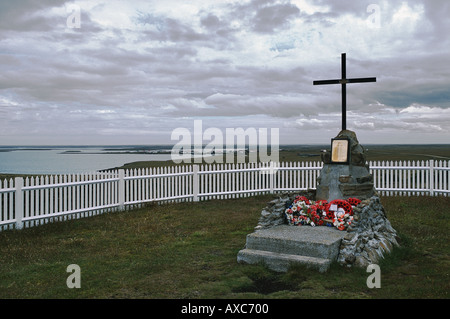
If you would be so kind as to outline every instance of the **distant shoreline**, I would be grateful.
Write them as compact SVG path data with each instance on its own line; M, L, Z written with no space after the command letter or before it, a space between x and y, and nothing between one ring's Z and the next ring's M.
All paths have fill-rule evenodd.
M170 155L171 151L167 145L163 146L142 145L136 146L114 146L104 145L102 146L36 146L32 147L28 146L0 146L0 153L6 156L7 152L24 151L42 151L46 152L50 150L56 151L60 150L60 154L74 155L76 163L79 155L94 154L92 155L118 156L122 155L131 156L137 155L133 160L121 162L125 164L111 165L106 164L104 167L96 168L93 171L106 171L116 169L129 169L175 165L171 159L156 159L147 160L144 155ZM450 160L450 144L434 144L430 145L418 144L370 144L362 146L366 149L367 161L415 161L438 160L446 161ZM314 162L321 161L321 150L330 150L330 145L280 145L279 158L279 162ZM3 173L0 167L0 176L49 175L46 173L33 173L29 166L22 171L19 167L15 172L9 173ZM141 155L143 160L139 160ZM219 153L216 155L223 155Z

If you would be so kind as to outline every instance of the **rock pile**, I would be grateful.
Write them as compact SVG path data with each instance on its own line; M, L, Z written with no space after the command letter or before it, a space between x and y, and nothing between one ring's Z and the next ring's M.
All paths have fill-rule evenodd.
M260 218L256 227L255 226L255 231L262 229L265 229L284 224L288 224L285 212L288 205L292 203L296 196L300 195L309 198L315 198L315 191L311 190L298 193L284 193L280 194L279 198L273 200L268 203L266 207L262 210Z
M374 196L369 199L363 200L359 205L354 208L354 220L351 226L348 227L347 232L341 243L338 261L340 264L348 266L366 267L370 264L376 264L386 254L391 252L394 246L398 246L398 237L397 233L387 218L383 207L378 196Z
M364 200L357 206L353 208L353 223L347 228L344 238L342 239L337 260L341 265L349 267L353 266L360 267L366 267L370 264L376 263L387 254L391 252L394 246L398 246L398 237L397 233L387 218L379 197L376 195L368 199ZM283 193L277 198L269 202L262 212L255 231L263 229L271 228L278 225L288 224L285 212L287 207L292 203L296 196L303 196L313 199L315 198L315 191L311 190L297 193ZM290 226L293 227L312 227L310 226ZM328 227L326 226L316 226L319 227Z

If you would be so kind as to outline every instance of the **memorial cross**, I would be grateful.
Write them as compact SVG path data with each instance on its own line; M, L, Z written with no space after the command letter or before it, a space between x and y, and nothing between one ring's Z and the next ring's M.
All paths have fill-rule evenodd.
M342 130L346 130L346 83L359 83L372 82L376 82L376 77L364 78L358 78L346 79L346 53L341 53L341 79L323 80L313 81L313 85L341 84L342 92Z

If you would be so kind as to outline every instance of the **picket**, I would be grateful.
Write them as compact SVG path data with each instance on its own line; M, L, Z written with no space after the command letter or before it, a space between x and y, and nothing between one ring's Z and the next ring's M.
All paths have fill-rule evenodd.
M252 196L262 194L314 189L322 166L321 162L299 162L295 163L260 163L217 164L182 166L173 166L128 170L118 170L109 172L20 178L0 181L0 230L13 228L30 227L55 220L59 221L96 215L113 210L120 210L150 202L201 201L211 199L225 199ZM450 161L431 161L409 162L368 162L374 181L374 186L381 195L389 196L436 195L449 196L450 174Z

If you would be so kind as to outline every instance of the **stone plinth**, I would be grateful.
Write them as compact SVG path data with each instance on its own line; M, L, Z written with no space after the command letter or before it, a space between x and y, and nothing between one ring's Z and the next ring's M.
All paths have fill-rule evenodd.
M372 197L375 193L373 181L373 177L366 162L366 158L363 147L358 142L356 135L353 131L343 130L335 138L348 138L350 151L348 164L336 164L331 162L330 153L325 153L322 155L323 167L319 175L316 196L316 200L324 200L331 201L335 199L345 199L353 197L363 200Z
M269 268L275 271L284 272L288 270L291 265L300 264L323 272L327 271L333 261L337 259L342 239L346 233L330 227L318 227L314 228L309 226L296 227L285 225L278 225L270 228L262 229L247 236L246 245L244 249L240 250L237 257L237 262L242 263L255 264L260 263L264 264Z
M276 199L269 202L262 212L254 233L247 236L246 246L238 254L238 261L246 263L264 263L270 268L277 271L287 271L292 264L303 264L316 268L320 271L326 271L334 260L348 267L366 267L370 264L376 263L398 245L399 237L387 218L385 211L374 187L373 178L369 170L363 148L359 143L354 132L346 130L340 132L336 138L347 138L349 142L349 159L347 164L337 164L331 162L331 156L329 152L322 154L323 167L320 173L316 190L311 190L295 193L283 193ZM353 208L353 221L346 231L342 231L325 226L312 227L308 226L289 226L285 211L297 196L302 196L315 201L324 200L330 202L336 199L344 200L356 198L362 201Z

